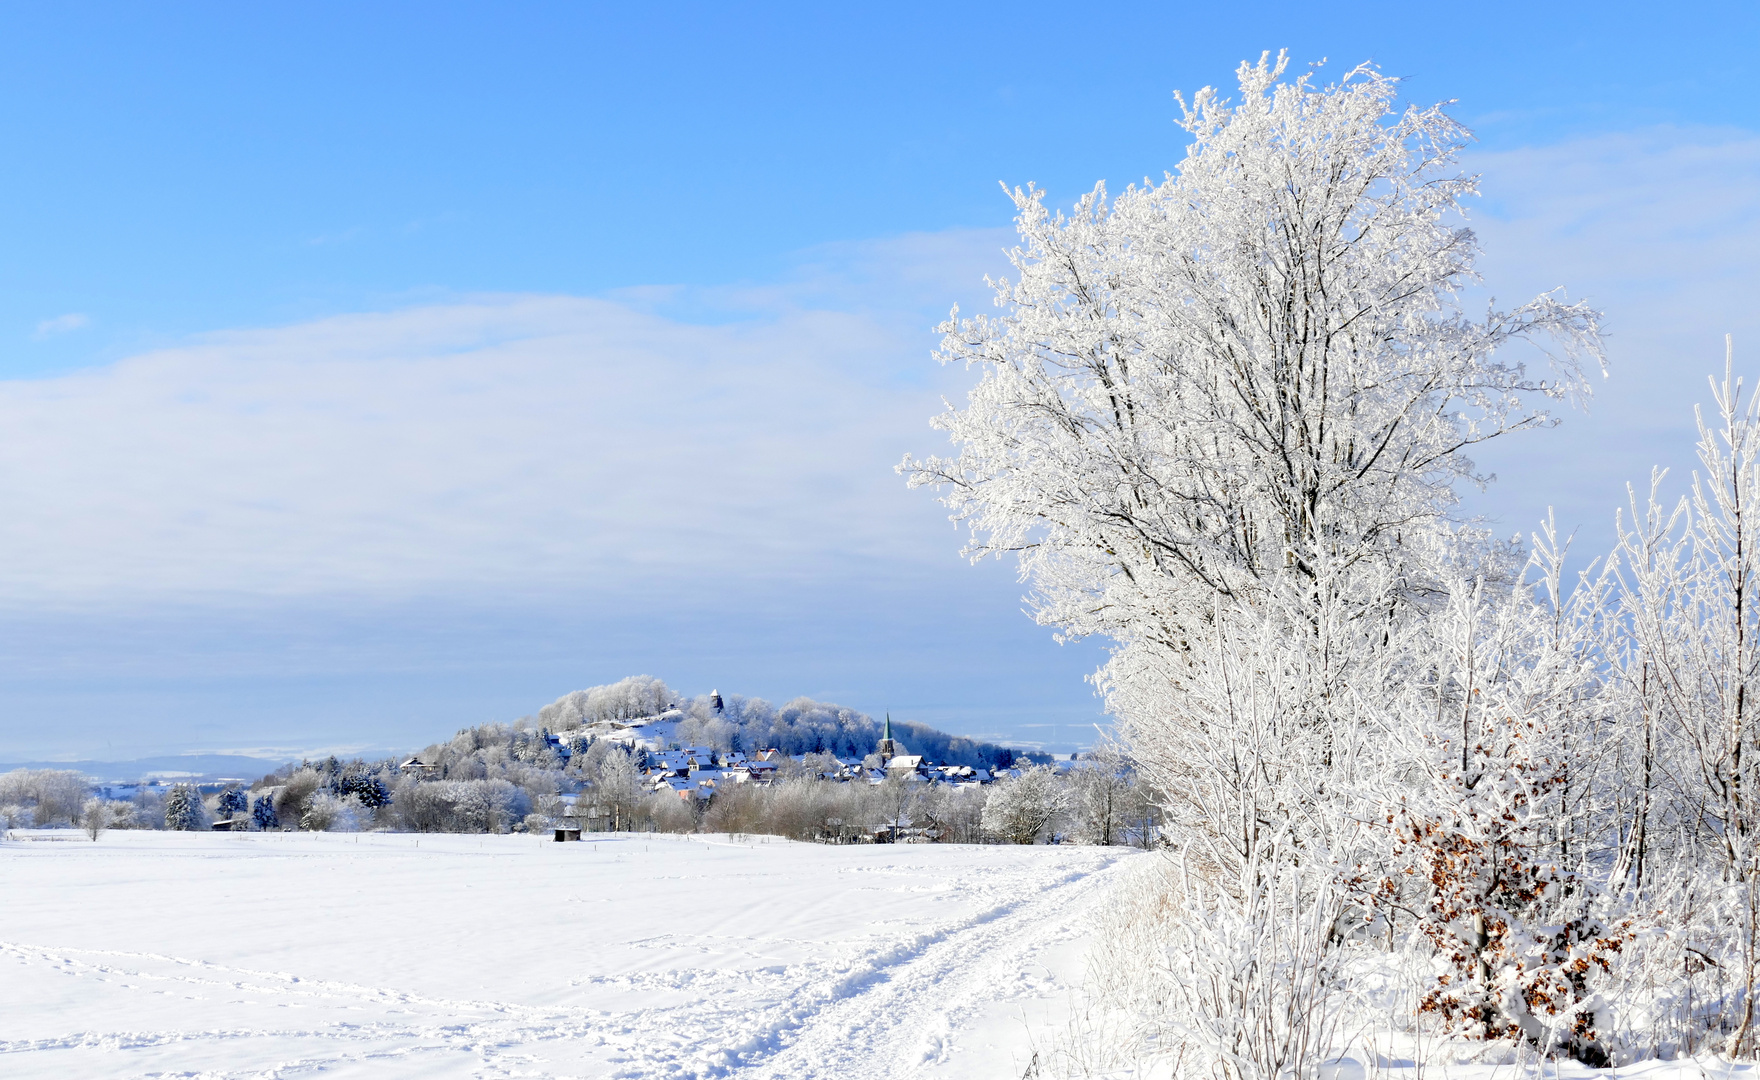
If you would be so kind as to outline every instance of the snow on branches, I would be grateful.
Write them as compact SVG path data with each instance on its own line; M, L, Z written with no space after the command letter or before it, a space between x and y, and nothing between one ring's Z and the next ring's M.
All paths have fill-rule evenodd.
M1550 520L1525 553L1456 519L1458 485L1482 481L1468 455L1479 442L1552 422L1548 409L1583 396L1602 356L1598 313L1553 291L1510 309L1465 310L1479 247L1462 214L1478 183L1455 164L1465 132L1439 107L1398 106L1396 81L1361 66L1330 85L1286 74L1284 57L1240 66L1238 100L1201 90L1184 113L1191 144L1176 173L1109 198L1104 186L1055 215L1034 188L1012 191L1019 220L1013 279L994 282L999 313L944 323L940 359L979 369L969 400L935 418L958 451L900 465L913 485L932 485L969 533L968 556L1015 554L1037 618L1068 636L1107 635L1114 649L1097 678L1133 757L1160 798L1177 867L1153 905L1177 945L1142 961L1165 978L1133 978L1190 1051L1180 1069L1240 1077L1307 1076L1318 1070L1354 952L1372 942L1418 963L1408 1022L1602 1064L1647 1053L1754 1052L1760 968L1760 514L1760 410L1730 374L1712 390L1718 420L1701 424L1701 472L1678 505L1635 505L1617 552L1570 579ZM1239 1021L1247 1005L1283 1021L1249 1032ZM1549 370L1531 375L1516 354L1532 346Z
M1216 593L1253 604L1287 578L1304 593L1367 564L1424 577L1411 556L1412 537L1439 525L1455 503L1454 484L1474 476L1466 448L1509 431L1548 422L1543 404L1587 392L1583 364L1601 361L1597 313L1552 294L1474 320L1460 308L1457 290L1474 279L1475 236L1457 221L1477 182L1454 168L1464 131L1439 108L1396 110L1396 81L1365 66L1322 88L1305 76L1284 83L1285 58L1239 68L1241 101L1233 106L1208 89L1196 95L1184 123L1194 139L1177 174L1109 199L1101 184L1067 215L1048 213L1037 190L1013 191L1021 243L1011 254L1018 280L994 282L1001 315L946 322L939 359L982 369L965 409L951 408L933 421L961 448L957 456L903 461L912 485L938 485L955 518L970 527L969 555L1014 552L1034 586L1039 618L1070 633L1177 642L1204 618ZM1535 378L1500 353L1517 340L1556 342L1552 379Z

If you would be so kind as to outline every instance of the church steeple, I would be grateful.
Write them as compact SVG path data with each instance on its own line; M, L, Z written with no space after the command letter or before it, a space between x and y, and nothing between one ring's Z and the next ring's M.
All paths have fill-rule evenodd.
M893 737L890 721L890 716L888 711L883 727L882 737L876 748L876 754L881 758L882 766L887 762L896 757L904 756L906 752L904 746Z

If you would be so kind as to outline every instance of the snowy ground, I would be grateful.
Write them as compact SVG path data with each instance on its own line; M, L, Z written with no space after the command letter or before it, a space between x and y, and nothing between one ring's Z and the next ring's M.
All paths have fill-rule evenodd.
M1094 906L1131 856L1117 849L929 846L833 847L711 837L623 837L560 845L527 837L111 832L96 843L67 831L17 834L23 842L0 843L0 1076L19 1077L791 1077L1020 1077L1032 1050L1060 1026L1081 973L1082 937Z

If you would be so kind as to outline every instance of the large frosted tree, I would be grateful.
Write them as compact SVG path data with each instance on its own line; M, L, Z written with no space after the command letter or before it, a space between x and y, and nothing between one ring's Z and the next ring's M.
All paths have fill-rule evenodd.
M1506 588L1521 565L1456 521L1458 485L1482 481L1468 454L1477 443L1551 422L1547 409L1589 391L1585 372L1602 362L1597 313L1551 292L1512 308L1466 309L1479 246L1462 213L1477 184L1455 161L1466 132L1439 107L1400 107L1397 82L1363 66L1324 86L1267 58L1239 67L1239 100L1200 90L1184 114L1190 145L1176 173L1112 197L1099 186L1068 214L1048 213L1038 190L1014 190L1019 235L1012 279L995 283L998 315L946 322L939 358L981 370L967 403L936 418L958 453L902 463L913 485L934 485L970 535L968 555L1016 554L1040 620L1072 635L1104 634L1116 644L1099 679L1134 756L1161 795L1179 860L1184 954L1220 958L1217 970L1191 973L1186 1022L1223 1073L1243 1079L1305 1073L1328 979L1279 983L1268 971L1324 971L1353 886L1333 870L1386 856L1387 838L1369 827L1390 776L1416 776L1427 742L1410 762L1390 759L1397 692L1420 685L1439 706L1456 688L1430 671L1425 625L1465 580ZM1522 352L1546 358L1544 375L1525 368ZM1242 1016L1284 1018L1243 1027Z
M1282 589L1317 600L1342 579L1372 568L1410 575L1414 538L1448 518L1458 481L1476 479L1465 450L1489 438L1547 422L1544 404L1586 391L1583 364L1600 358L1595 313L1552 294L1474 318L1463 309L1459 290L1473 282L1477 241L1459 214L1477 183L1455 167L1464 132L1440 107L1398 109L1396 82L1365 66L1322 88L1305 76L1281 83L1285 60L1241 65L1239 103L1200 90L1183 118L1192 142L1176 174L1110 199L1100 185L1068 215L1047 213L1038 190L1014 190L1021 244L1011 253L1016 278L995 283L1000 316L948 321L939 358L982 370L967 405L935 418L960 449L956 456L904 461L912 484L939 485L956 518L970 525L970 554L1017 552L1044 621L1074 632L1180 642L1220 597L1253 601ZM1518 339L1556 345L1550 378L1535 377L1502 353Z
M1396 81L1362 66L1330 86L1284 77L1285 58L1240 66L1238 103L1200 90L1183 117L1192 141L1176 174L1112 198L1099 186L1068 215L1048 213L1037 190L1014 191L1021 243L1012 253L1016 278L995 283L1000 315L947 322L939 358L981 369L967 403L934 419L958 447L957 455L903 462L913 484L934 486L970 532L969 555L1016 553L1041 620L1074 635L1104 634L1118 643L1102 679L1147 769L1186 768L1207 751L1238 759L1239 746L1183 745L1210 713L1235 714L1242 687L1214 664L1267 648L1279 656L1249 709L1319 740L1313 752L1329 754L1345 692L1390 674L1374 664L1412 602L1441 593L1442 567L1460 546L1450 528L1459 482L1480 480L1466 452L1484 440L1549 422L1548 405L1586 392L1585 366L1601 362L1596 312L1549 292L1515 308L1467 313L1461 291L1475 282L1476 239L1461 214L1477 183L1455 164L1465 133L1440 107L1398 107ZM1521 342L1547 351L1549 373L1534 376L1511 354ZM1158 775L1159 787L1177 800L1182 777Z

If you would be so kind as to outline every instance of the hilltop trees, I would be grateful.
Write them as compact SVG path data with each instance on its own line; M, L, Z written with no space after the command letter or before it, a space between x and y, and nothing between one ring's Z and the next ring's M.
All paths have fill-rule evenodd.
M662 680L646 675L626 677L615 683L572 692L539 710L536 719L547 728L556 730L606 720L623 720L656 715L679 699Z

